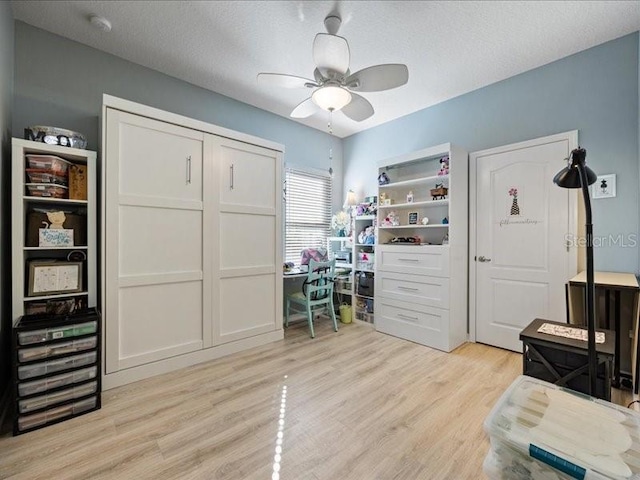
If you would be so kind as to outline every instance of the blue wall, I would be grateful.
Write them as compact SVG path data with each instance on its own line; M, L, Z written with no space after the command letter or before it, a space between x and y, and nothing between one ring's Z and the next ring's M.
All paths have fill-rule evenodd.
M13 119L13 135L22 138L24 127L31 125L52 125L79 131L87 136L90 150L99 150L99 122L103 92L108 94L274 141L285 145L285 163L327 170L329 165L329 147L333 147L333 160L335 192L334 208L340 209L342 205L342 140L328 134L180 80L20 22L15 22L15 93Z
M599 174L617 173L617 198L593 201L595 236L634 235L637 241L640 217L639 202L639 123L638 118L639 98L639 39L637 32L552 63L354 135L344 140L344 184L361 195L376 193L377 161L441 143L451 143L462 147L470 152L577 129L581 146L587 149L587 163ZM610 271L636 271L639 266L638 247L613 247L600 247L595 254L596 269ZM564 164L559 161L558 171Z

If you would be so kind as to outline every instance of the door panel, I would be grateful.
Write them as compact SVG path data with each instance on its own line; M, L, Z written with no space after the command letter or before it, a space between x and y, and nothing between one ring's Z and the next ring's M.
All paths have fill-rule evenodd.
M220 213L220 220L220 264L222 269L247 267L268 266L275 267L275 228L276 220L275 216L225 213Z
M220 344L276 330L274 322L274 313L276 309L276 281L282 280L274 275L257 275L244 277L226 278L220 280L220 321L218 327L218 336Z
M205 270L205 251L210 241L204 233L205 217L209 212L203 200L204 135L200 132L107 108L106 128L105 187L105 346L106 372L110 373L211 346L213 342L210 321L210 297L204 298L203 290L211 285L210 273Z
M179 271L202 271L202 212L195 210L165 209L124 206L120 208L120 275L158 274Z
M120 289L120 307L119 326L120 334L119 357L121 369L138 365L201 349L203 345L202 316L202 282L190 282L172 283L124 288Z
M281 192L277 188L276 176L278 156L274 151L227 139L220 138L217 163L220 173L219 177L220 203L223 204L275 209L277 197ZM224 205L220 206L224 210Z
M472 269L475 273L475 325L477 341L521 352L520 331L536 318L563 319L565 315L564 283L576 273L576 252L567 248L566 235L576 231L572 221L575 217L575 192L560 188L553 184L553 176L566 165L564 161L575 144L573 137L564 134L471 154L476 170L476 234L475 257L484 257L487 261L476 261Z
M202 200L202 149L203 133L139 116L120 112L119 117L120 155L121 160L119 180L120 194L126 194L187 200Z

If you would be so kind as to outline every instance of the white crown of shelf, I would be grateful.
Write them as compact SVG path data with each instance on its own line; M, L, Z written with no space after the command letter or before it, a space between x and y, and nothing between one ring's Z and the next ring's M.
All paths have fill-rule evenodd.
M373 220L377 217L374 215L362 215L360 216L355 216L354 219L357 220Z
M350 241L351 239L352 238L347 236L341 237L336 236L334 237L328 237L328 240L331 241Z
M23 196L23 199L32 202L54 203L71 204L88 204L88 200L80 200L59 198L47 197Z
M388 205L381 205L378 207L380 210L385 209L420 207L432 207L445 206L449 205L449 199L444 199L442 200L432 200L404 203Z
M433 175L435 176L424 177L402 181L394 182L387 184L383 185L379 185L379 189L389 188L411 186L416 185L427 184L432 182L435 180L448 180L449 175Z

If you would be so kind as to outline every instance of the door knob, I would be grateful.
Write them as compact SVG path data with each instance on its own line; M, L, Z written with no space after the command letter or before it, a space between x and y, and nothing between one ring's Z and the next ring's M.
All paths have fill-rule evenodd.
M487 258L483 256L479 256L478 258L477 256L477 261L480 262L489 262L492 260L489 258Z

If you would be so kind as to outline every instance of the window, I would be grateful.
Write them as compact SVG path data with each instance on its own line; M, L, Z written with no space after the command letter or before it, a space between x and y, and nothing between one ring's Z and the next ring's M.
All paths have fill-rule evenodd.
M293 169L286 169L285 184L285 261L299 264L302 250L309 247L327 247L327 238L331 233L332 189L332 180L328 173L325 174Z

